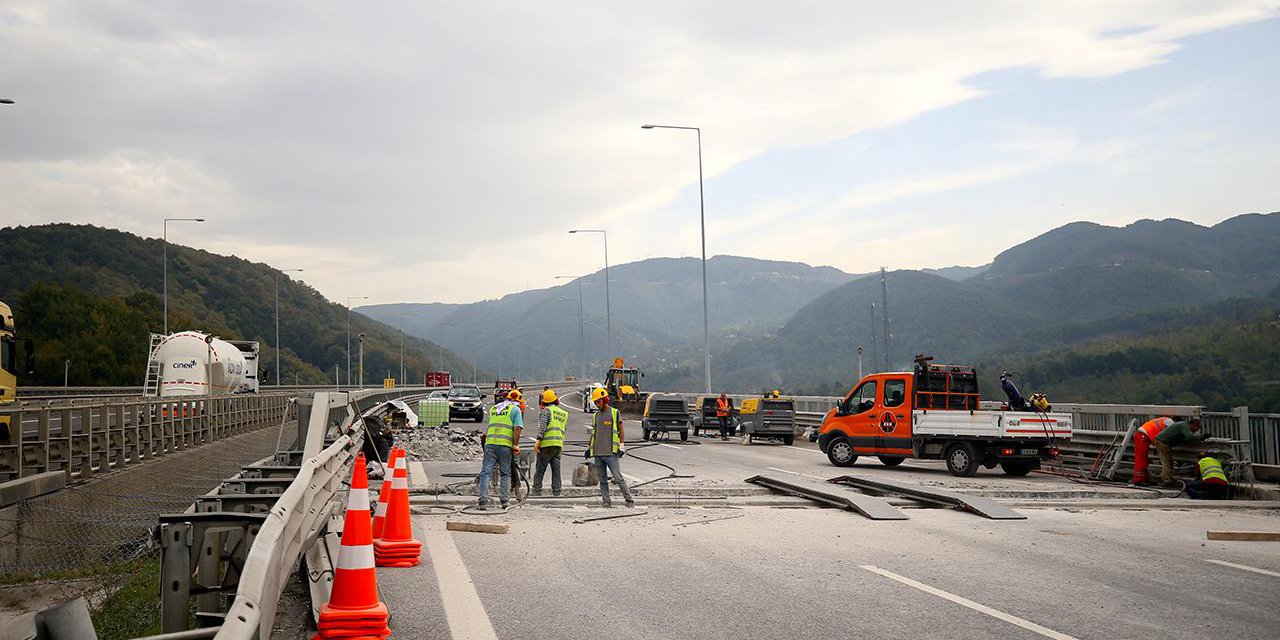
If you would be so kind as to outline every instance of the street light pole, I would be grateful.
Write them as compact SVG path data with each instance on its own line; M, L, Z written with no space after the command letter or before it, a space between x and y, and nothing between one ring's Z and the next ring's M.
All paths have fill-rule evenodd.
M359 373L358 388L363 389L363 376L364 372L363 367L363 360L364 352L363 345L366 334L362 332L363 333L358 334L359 352Z
M347 322L347 331L346 335L347 341L346 351L347 369L347 385L349 388L352 384L352 371L350 347L351 347L351 324L350 320L351 314L351 301L358 299L368 300L369 296L349 296L347 299L347 312L346 316Z
M162 268L163 274L163 332L165 336L169 335L168 327L167 300L167 223L171 221L191 221L199 223L204 222L204 218L164 218L162 222L162 260L163 264Z
M710 346L709 333L709 316L705 220L705 206L703 184L703 176L701 134L700 128L680 126L643 124L641 129L653 129L657 128L668 129L692 130L696 132L697 136L699 181L700 214L702 261L702 268L704 315L704 366L706 393L710 394L712 390Z
M69 367L72 362L69 358L64 361L64 388L67 388L69 385Z
M607 246L607 231L602 229L576 229L568 231L570 234L581 233L598 233L602 234L604 253L604 268L606 295L606 339L608 351L607 356L609 359L615 357L612 345L612 338L611 323L609 266Z
M281 362L280 353L281 349L280 332L279 295L279 275L283 273L296 272L304 272L302 268L296 269L287 269L279 270L275 277L275 351L276 361L275 382L277 387L280 386L280 376Z

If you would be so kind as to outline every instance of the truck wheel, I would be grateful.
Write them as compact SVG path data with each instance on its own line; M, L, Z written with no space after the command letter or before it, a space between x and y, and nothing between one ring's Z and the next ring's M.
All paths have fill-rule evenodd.
M905 457L893 456L878 456L879 461L885 466L890 467L894 467L900 465L904 461Z
M946 449L944 456L948 469L952 475L959 477L972 477L976 474L980 465L975 449L971 443L965 442L957 442L952 444Z
M678 433L680 433L680 438L681 442L684 442L688 440L688 438L689 434L687 430L682 430Z
M1018 477L1025 476L1037 466L1035 462L1031 461L1006 461L999 464L1006 475Z
M794 442L794 435L783 436L783 443L788 446L792 445Z
M845 467L852 466L857 460L857 456L849 442L844 438L838 438L831 441L827 448L827 456L832 464L838 467Z

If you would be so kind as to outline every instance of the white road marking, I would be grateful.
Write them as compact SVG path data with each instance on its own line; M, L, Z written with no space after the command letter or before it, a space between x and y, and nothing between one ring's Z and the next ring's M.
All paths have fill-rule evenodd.
M881 568L867 565L860 568L891 579L916 589L945 599L960 605L1012 624L1043 636L1057 640L1078 640L1073 637L1039 625L981 604L922 583Z
M674 445L663 443L659 443L659 446L663 446L665 447L677 449L681 449L682 447L678 445Z
M1224 561L1212 559L1207 559L1204 561L1224 566L1252 572L1273 577L1280 577L1280 573L1272 571Z
M411 487L417 489L426 489L429 485L429 480L423 462L419 461L411 461L408 468L410 475L411 483Z
M447 620L453 640L497 640L497 635L466 567L453 541L451 532L446 529L445 519L428 519L425 527L430 533L429 555L436 574Z
M780 472L803 477L825 481L828 479L820 477L784 469L772 467L766 467L766 469Z

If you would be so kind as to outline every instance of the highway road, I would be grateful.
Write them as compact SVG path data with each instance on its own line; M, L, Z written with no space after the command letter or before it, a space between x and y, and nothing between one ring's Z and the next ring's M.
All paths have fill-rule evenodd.
M766 508L730 495L676 508L665 502L644 503L658 488L712 486L749 493L741 479L757 473L826 478L841 474L810 446L742 445L716 442L631 449L697 477L653 483L638 493L643 515L580 525L574 519L627 511L598 509L596 498L530 502L503 515L442 514L415 516L415 527L427 550L421 567L379 570L381 585L399 637L508 638L839 638L862 637L965 638L1204 638L1274 638L1280 621L1280 544L1207 541L1206 529L1278 530L1280 518L1274 510L1181 509L1182 502L1145 497L1151 508L1135 508L1130 500L1112 500L1127 509L1096 507L1107 500L1085 500L1080 507L1019 507L1026 521L995 521L948 509L909 509L907 521L875 522L846 511L790 504ZM998 495L1051 497L1093 491L1051 476L1007 479L992 471L970 479L954 479L934 464L912 463L893 470L862 460L851 471ZM511 531L504 535L445 531L445 519L508 523ZM640 482L668 474L666 469L625 458L623 472ZM580 433L586 417L575 412L570 438ZM458 465L425 463L426 472Z

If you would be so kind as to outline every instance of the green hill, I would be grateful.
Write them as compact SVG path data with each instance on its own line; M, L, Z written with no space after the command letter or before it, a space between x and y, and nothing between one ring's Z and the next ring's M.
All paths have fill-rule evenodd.
M0 298L13 303L19 334L37 342L37 374L22 378L23 385L62 384L64 360L71 360L71 385L140 385L144 376L149 333L162 331L162 241L87 225L54 224L0 229L0 255L5 255L6 269L0 271ZM344 369L339 377L346 383L346 309L305 284L291 279L267 265L172 244L168 245L170 330L199 329L230 339L257 340L261 345L262 382L275 381L275 286L279 281L281 383L332 384L336 365ZM399 376L401 335L395 328L351 313L351 334L366 333L365 364L366 384L377 384L388 371ZM404 356L409 380L420 380L424 372L441 367L470 373L471 364L434 344L408 335L404 340Z

